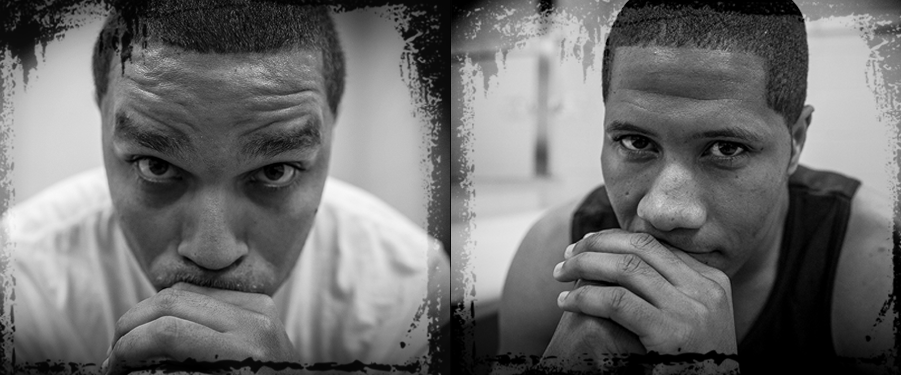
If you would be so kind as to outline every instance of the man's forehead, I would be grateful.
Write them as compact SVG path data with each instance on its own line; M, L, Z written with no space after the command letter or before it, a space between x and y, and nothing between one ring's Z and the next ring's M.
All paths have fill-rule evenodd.
M253 122L263 117L313 111L324 114L328 105L323 77L321 73L321 53L297 50L260 54L220 54L191 52L175 47L150 44L146 48L136 42L136 47L125 67L124 76L118 64L113 68L109 99L110 109L118 109L124 106L134 106L166 116L173 115L184 122L203 121L202 117L227 112L234 123Z
M182 83L196 83L204 81L252 85L263 91L312 90L324 91L323 60L321 51L317 49L303 49L297 48L256 53L211 53L191 51L157 42L141 43L132 43L132 50L124 65L113 64L113 76L141 83L157 85L161 82Z
M607 101L606 126L616 123L627 123L644 126L654 124L678 125L682 132L705 134L732 126L739 126L738 132L747 134L758 132L769 134L785 128L782 117L768 106L766 98L766 73L761 59L751 54L688 48L644 47L621 47L616 50L611 75L610 94Z
M746 53L694 48L653 47L620 47L616 49L611 73L611 90L626 89L704 100L727 99L765 101L766 70L763 60L757 56Z

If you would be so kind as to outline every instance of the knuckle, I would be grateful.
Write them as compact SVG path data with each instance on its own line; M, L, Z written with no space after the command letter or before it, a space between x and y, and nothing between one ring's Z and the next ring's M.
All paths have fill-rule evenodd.
M169 316L165 316L158 319L156 326L156 331L155 333L162 342L169 344L175 344L179 342L179 337L181 330L181 323L179 319Z
M643 273L645 265L642 259L638 256L634 254L626 254L621 257L620 256L619 267L620 270L627 274L638 274Z
M586 299L585 292L587 286L580 286L569 293L567 299L571 301L571 304L576 305L580 305L584 303Z
M168 288L161 291L153 296L153 305L155 309L161 312L166 312L171 311L173 307L177 305L179 298L177 291L171 288Z
M590 235L585 237L584 237L578 241L576 243L574 250L581 250L585 248L586 247L593 247L597 241L596 235Z
M620 287L615 287L610 289L610 308L615 312L626 312L628 309L629 300L628 295L629 292L624 288Z
M630 238L630 244L637 249L641 250L645 250L650 248L656 243L656 239L651 235L647 233L633 233Z
M564 262L564 265L562 270L564 275L572 275L572 276L580 279L587 278L588 275L586 274L585 270L589 262L588 258L588 254L582 253L575 256Z
M708 296L713 300L718 301L725 300L727 297L727 293L725 289L718 284L714 284L707 291Z

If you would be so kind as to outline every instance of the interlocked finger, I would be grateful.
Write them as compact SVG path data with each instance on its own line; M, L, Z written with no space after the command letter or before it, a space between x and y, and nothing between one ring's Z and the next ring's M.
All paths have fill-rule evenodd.
M638 255L634 254L594 253L581 253L560 263L555 267L554 276L557 281L566 282L578 280L584 280L610 283L624 286L655 306L659 306L667 301L680 292L665 279L665 278Z
M664 313L626 288L619 286L607 286L584 284L579 286L570 292L562 292L558 298L558 306L565 311L576 312L597 317L610 319L642 338L650 336L660 332L660 327L665 327L667 322Z
M251 357L253 353L244 353L230 336L193 322L172 316L165 316L135 328L117 340L114 344L106 364L109 374L127 373L137 367L153 365L156 360L168 360L183 361L189 358L200 361L214 361L222 359L235 359L239 360Z

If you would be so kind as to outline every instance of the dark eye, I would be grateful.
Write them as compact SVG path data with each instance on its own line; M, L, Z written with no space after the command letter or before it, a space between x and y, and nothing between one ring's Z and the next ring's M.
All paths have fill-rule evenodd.
M650 142L647 138L639 136L623 136L619 141L626 149L634 151L642 151L650 146Z
M745 148L739 144L731 142L716 142L711 146L710 151L713 156L726 158L733 157L745 152Z
M146 179L151 180L159 180L176 179L179 175L179 174L175 167L170 164L169 163L159 159L150 157L145 157L137 160L137 170L140 175Z
M252 179L260 182L264 184L276 187L286 186L293 181L297 171L297 169L291 166L284 164L274 164L262 168L253 175Z

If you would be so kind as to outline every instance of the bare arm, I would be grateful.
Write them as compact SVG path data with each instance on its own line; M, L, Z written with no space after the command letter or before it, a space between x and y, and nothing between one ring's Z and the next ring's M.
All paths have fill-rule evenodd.
M570 243L570 232L572 215L579 203L575 201L553 209L540 219L529 231L523 240L514 258L504 285L499 313L499 327L500 331L499 354L509 353L541 356L551 339L563 312L557 305L557 296L563 291L572 289L572 285L556 281L552 274L555 265L564 259L563 252Z
M896 354L894 350L895 345L892 325L895 319L894 308L888 301L892 292L893 273L892 258L892 225L899 226L892 218L892 203L890 199L862 186L852 201L852 210L837 269L833 298L832 319L833 341L836 352L839 356L859 359L885 357L876 362L859 361L857 370L867 373L887 373L887 364L892 363Z

